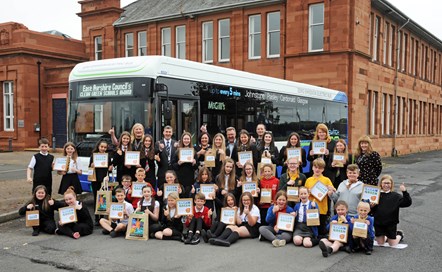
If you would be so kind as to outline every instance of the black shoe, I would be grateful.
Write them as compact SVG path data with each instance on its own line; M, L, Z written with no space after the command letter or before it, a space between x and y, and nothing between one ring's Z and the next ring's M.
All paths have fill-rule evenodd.
M199 243L200 241L200 234L198 233L196 233L192 238L190 242L190 244L195 245Z
M215 239L217 238L212 238L208 239L208 242L212 245L216 244L215 243Z
M230 242L227 241L222 239L212 238L214 242L212 243L215 245L227 247L230 247L231 243L230 245Z
M327 257L332 253L329 253L329 249L333 250L331 248L326 245L323 241L320 241L319 244L319 246L322 252L323 257Z
M365 253L367 255L371 255L372 253L372 251L370 250L366 250Z
M184 244L190 244L192 240L193 236L193 233L191 232L189 233L188 234L185 240L184 239Z
M40 229L34 229L32 233L32 236L38 236L40 231L38 230Z
M402 242L404 238L404 232L401 230L397 230L397 234L396 232L397 235L401 236L401 238L399 242Z
M347 246L344 246L344 251L348 253L352 253L351 247L349 245L345 245Z
M110 235L113 239L114 238L119 236L119 232L117 232L113 230L113 231L110 232Z
M105 229L103 229L102 232L103 235L109 235L111 232Z
M259 241L266 241L266 240L260 233L259 237Z
M99 220L95 220L94 226L100 226Z
M204 229L201 231L201 235L205 243L208 243L209 238L213 238L211 236L209 237L210 230L206 231Z

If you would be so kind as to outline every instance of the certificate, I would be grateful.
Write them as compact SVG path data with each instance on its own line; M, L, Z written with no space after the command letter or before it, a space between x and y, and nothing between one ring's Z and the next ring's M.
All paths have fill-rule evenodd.
M320 225L319 214L319 210L317 209L307 209L306 212L306 217L307 223L306 221L307 226L318 226Z
M272 191L273 190L269 189L262 188L260 192L261 192L260 204L261 203L271 203L272 199Z
M58 157L60 158L55 158L54 163L53 170L58 171L66 171L66 173L69 169L70 159L69 157Z
M166 199L167 199L169 194L173 192L176 192L178 194L179 190L180 189L178 189L180 185L178 184L164 184L163 198Z
M96 173L94 168L88 168L87 175L87 180L92 182L96 182Z
M178 157L180 161L188 163L192 163L194 158L194 149L192 148L179 148L178 151Z
M253 182L246 182L242 184L242 192L250 192L254 198L258 196L257 189L257 183Z
M278 213L277 225L278 229L292 232L294 227L295 216L291 215L292 214L285 213L279 212L281 213Z
M112 219L123 219L124 215L125 205L125 203L113 203L110 205L109 218Z
M221 210L221 214L220 221L228 225L234 225L235 223L235 218L237 211L237 209L235 208L222 208Z
M329 238L329 240L342 242L343 243L347 243L349 226L348 224L334 223L330 223Z
M365 222L365 220L359 219L355 219L353 225L353 230L352 235L356 237L367 238L368 225Z
M289 186L287 186L287 201L299 202L299 187Z
M312 141L312 149L314 154L317 155L324 155L327 148L327 142L325 141Z
M345 155L340 153L334 153L333 156L333 162L335 163L335 167L343 167L346 161L345 159Z
M26 227L40 226L39 225L39 210L34 210L30 211L26 211Z
M361 200L368 200L373 203L378 204L379 202L380 193L381 189L379 186L375 186L369 185L364 184L363 187L361 196Z
M253 165L253 155L252 151L246 151L244 152L238 152L238 161L239 161L241 165L243 165L248 161L250 161Z
M206 198L206 200L213 200L213 197L212 197L208 195L215 192L214 184L200 184L200 192L204 194Z
M325 197L327 194L328 190L327 186L320 181L318 180L313 186L310 190L311 195L315 197L317 200L322 201Z
M181 199L177 200L176 204L177 208L177 215L179 216L183 216L192 215L193 213L193 201L191 198L187 198L185 199Z
M108 154L106 153L93 153L93 159L94 167L97 168L108 168Z
M125 154L125 166L133 166L140 165L140 152L138 151L126 151Z
M215 167L216 165L216 161L215 163L216 157L211 150L207 150L209 151L206 151L204 159L204 166L209 167Z
M144 182L133 182L132 185L132 192L131 197L140 198L144 197L143 196L142 192L142 188L148 184Z
M302 157L301 148L287 148L287 161L291 158L297 158L298 160L298 162L302 162Z
M65 224L76 222L77 222L77 216L75 207L66 207L62 208L59 208L59 218L60 222L64 225Z

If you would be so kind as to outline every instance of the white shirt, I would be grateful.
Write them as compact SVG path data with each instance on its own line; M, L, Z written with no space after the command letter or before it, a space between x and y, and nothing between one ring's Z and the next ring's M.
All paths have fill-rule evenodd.
M149 200L143 199L142 206L151 206L151 199ZM159 202L157 201L155 201L155 207L153 208L159 208L160 206Z
M250 214L254 217L258 217L257 222L257 223L261 223L261 220L259 208L255 205L254 204L250 212ZM242 214L240 214L240 208L239 210L238 208L237 213L241 219L242 222L248 222L248 218L247 217L244 213Z
M32 156L31 160L28 166L28 168L33 169L34 169L36 162L35 156L36 155ZM46 156L50 153L49 152L45 153L39 152L41 155Z

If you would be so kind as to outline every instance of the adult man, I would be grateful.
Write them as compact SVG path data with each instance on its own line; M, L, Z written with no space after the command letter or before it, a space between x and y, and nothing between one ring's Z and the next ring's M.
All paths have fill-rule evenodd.
M158 188L165 183L165 174L167 170L172 170L171 159L176 150L177 142L172 139L173 131L172 127L168 125L164 127L163 132L163 139L155 143L155 154L159 153L160 158L160 162L158 164L158 170L157 175L158 181L157 186Z
M226 145L226 156L232 158L235 162L235 164L238 160L238 150L236 140L236 129L233 127L228 127L226 130L226 136L227 140Z

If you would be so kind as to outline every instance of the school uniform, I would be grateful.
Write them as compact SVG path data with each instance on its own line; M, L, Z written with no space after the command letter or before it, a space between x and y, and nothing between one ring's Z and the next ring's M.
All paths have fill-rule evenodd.
M259 153L255 145L253 144L245 145L239 144L238 147L238 152L244 152L251 151L252 153L253 164L255 169L257 169L258 163L261 161L259 157ZM236 175L241 177L243 169L238 167L236 167ZM237 161L239 160L239 156L237 152Z
M125 174L131 176L132 181L136 180L135 175L136 170L136 166L132 166L128 167L124 165L125 163L125 153L126 151L130 151L127 147L123 147L121 156L120 154L119 156L118 152L114 152L114 154L112 162L113 166L116 167L117 171L117 180L121 185L122 178Z
M109 170L108 172L108 167L104 168L96 168L94 169L96 178L96 181L92 181L91 183L92 191L94 199L94 204L96 204L97 200L97 192L101 189L102 183L105 177L108 176ZM112 164L110 156L108 154L108 166L110 166ZM89 163L89 167L91 167L91 165L93 162L93 156L91 156L90 159Z
M313 176L313 171L312 169L313 165L313 161L318 158L323 158L326 164L325 168L322 174L327 177L333 182L334 178L333 175L331 168L330 158L334 157L333 156L334 149L336 144L334 140L329 140L331 141L327 143L327 148L330 154L326 155L310 155L308 152L307 160L310 161L310 166L309 173L306 175L309 177ZM308 151L312 150L312 142L311 141L309 147Z
M320 225L318 229L319 233L319 235L326 235L327 233L326 227L327 221L327 215L329 211L328 202L328 195L327 195L320 201L311 195L309 197L310 202L311 201L315 201L318 207L320 216ZM307 179L305 185L306 188L311 189L315 184L318 181L322 182L324 185L329 186L333 186L331 180L327 177L323 175L319 176L321 177L313 177L313 176Z
M275 203L276 201L275 197L279 186L279 181L276 177L272 176L269 180L263 177L260 181L260 188L262 193L262 189L271 189L271 195L272 203ZM267 211L271 205L270 203L263 203L259 205L262 220L264 217L265 219L262 223L263 225L267 225L266 217L267 213Z
M287 146L283 146L280 151L279 154L278 161L280 166L281 165L282 166L282 170L281 173L283 173L287 172L288 168L287 164L284 162L287 162ZM304 148L301 148L301 156L302 164L299 165L299 172L304 174L303 169L307 164L306 152ZM288 147L291 148L299 148L297 147Z
M312 202L309 200L305 203L300 202L295 205L294 210L296 212L295 223L295 227L294 231L293 236L309 237L313 239L317 239L318 235L318 227L316 226L307 226L307 210L317 208L312 206Z
M329 162L331 173L334 178L333 183L334 188L338 188L340 183L347 179L347 167L348 165L353 163L354 159L352 154L348 154L348 159L344 162L342 167L335 167L331 166L333 161L333 156L329 156Z
M249 225L248 218L245 214L241 212L239 208L237 210L237 214L240 218L242 223L238 226L245 226L249 232L251 238L255 238L259 236L259 228L261 224L261 217L259 208L255 205L253 205L251 210L250 211L251 216L255 217L259 217L258 218L255 225L251 226Z
M55 233L56 225L54 218L54 211L59 209L57 208L62 207L56 200L53 206L48 205L49 208L46 210L43 209L43 201L37 199L35 205L34 203L35 208L33 208L39 211L39 226L34 226L33 228L35 232L35 230L42 231L49 234L53 234ZM27 209L27 205L31 203L29 202L19 209L19 215L25 216L26 212L26 211L30 211L32 209Z
M33 156L27 168L33 169L33 180L32 193L36 187L40 185L44 185L47 189L48 195L52 195L52 164L54 160L54 156L48 153L45 154L41 152L34 155Z
M144 148L143 148L141 152L141 156L140 163L141 167L145 169L145 181L150 183L153 187L153 188L157 189L156 172L156 166L155 159L153 158L149 158L149 151Z
M77 162L72 159L70 159L69 170L63 175L58 192L58 194L63 195L70 186L74 187L74 190L76 194L80 194L83 192L79 178L77 173L70 170L73 168L78 169Z
M205 206L198 210L195 204L193 207L193 215L192 219L187 218L185 222L185 226L190 230L188 231L193 231L194 233L198 230L200 231L203 229L208 230L206 229L210 229L211 225L211 219L209 215L208 216L209 209Z
M81 235L79 236L84 236L92 234L93 230L93 222L90 214L87 207L83 204L81 209L76 209L77 218L77 222L70 223L62 225L58 224L58 229L56 230L56 234L70 236L68 237L73 237L74 233L77 232ZM81 203L77 201L77 205L80 205Z
M375 237L374 220L375 219L371 216L366 216L368 217L364 220L368 220L370 224L367 227L367 237L365 238L357 237L353 237L352 244L353 249L356 251L360 249L360 245L361 243L364 245L365 251L372 251ZM359 219L359 215L355 215L354 219ZM354 226L354 224L351 225Z
M160 209L160 205L158 201L155 200L155 198L151 197L150 201L147 200L143 198L139 200L140 210L142 212L148 213L145 211L148 210L153 213L155 209ZM158 223L158 221L153 221L149 215L148 226L149 224L149 232L150 234L154 234L156 232L161 230L161 226Z
M162 215L161 220L162 230L169 228L172 230L172 235L171 237L177 238L181 238L181 235L183 231L183 225L181 217L175 218L175 216L177 212L176 208L174 209L169 209L169 216ZM164 240L170 239L166 236L162 236Z
M362 193L363 186L364 184L359 180L352 184L347 179L341 183L335 192L331 196L332 200L336 203L336 201L341 200L345 201L348 206L348 214L352 217L357 216L357 207L360 201Z
M348 224L349 226L347 243L343 243L344 245L348 244L350 247L351 249L352 245L352 241L353 237L352 238L353 225L351 222L351 217L347 214L345 217L347 222L346 223L342 222L344 224ZM340 221L339 216L336 214L331 218L329 223L327 224L326 229L328 233L330 228L330 224L332 221L336 221L339 223Z
M215 184L213 181L209 182L202 183L197 181L197 182L194 183L193 186L195 189L195 193L189 193L188 197L194 199L194 196L198 193L200 192L200 186L201 184L208 185L213 185ZM215 190L215 199L213 200L206 200L205 204L204 205L213 211L214 211L215 206L216 192ZM180 197L181 199L181 196Z
M195 171L198 167L197 163L196 162L194 166L191 162L186 162L181 164L181 165L178 163L179 159L179 149L177 149L174 154L172 160L172 165L177 175L179 181L184 187L186 194L190 194L189 193L193 184L195 180ZM195 152L194 158L196 161L196 154Z
M271 241L276 240L274 239L284 240L288 243L292 238L292 232L281 230L280 229L277 233L274 228L276 224L278 219L279 213L291 213L294 211L290 206L286 206L284 209L280 210L275 213L273 213L273 209L274 205L273 205L268 208L266 216L266 221L268 224L268 226L261 226L259 229L260 235L266 239L266 240Z
M273 148L269 147L261 146L258 148L257 146L258 154L258 162L261 162L261 158L262 158L265 151L267 151L269 152L271 157L270 157L272 164L278 165L279 163L279 152L277 147L275 145Z

